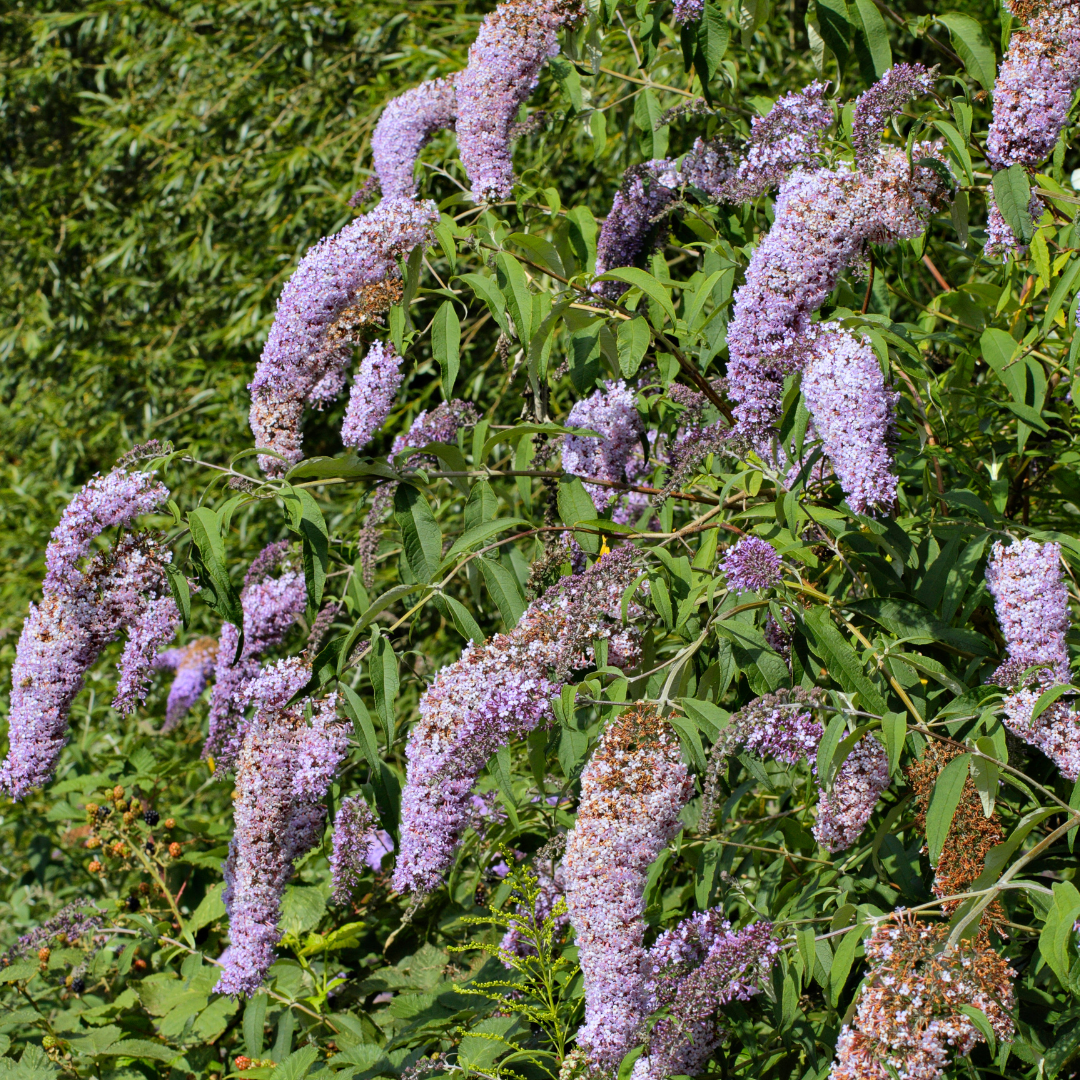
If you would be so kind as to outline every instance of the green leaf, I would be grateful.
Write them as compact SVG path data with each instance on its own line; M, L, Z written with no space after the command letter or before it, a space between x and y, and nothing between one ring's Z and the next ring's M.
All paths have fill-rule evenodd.
M565 476L560 479L557 500L559 514L562 521L569 526L575 525L579 522L593 520L596 516L596 508L591 497L585 489L579 477ZM583 549L591 554L599 553L599 537L593 534L581 532L574 535Z
M961 58L969 75L987 91L992 91L996 75L996 60L993 46L982 23L969 15L956 12L948 12L935 17L949 29L954 49Z
M1042 325L1042 329L1044 333L1048 332L1058 314L1064 306L1067 297L1071 291L1080 271L1080 259L1072 257L1058 278L1048 301Z
M443 560L443 568L451 565L458 554L469 550L501 532L518 527L529 527L529 522L522 518L516 517L499 518L476 525L468 529L453 545L447 553Z
M630 379L636 374L647 351L651 339L651 335L645 319L641 315L620 323L617 334L617 345L620 369L625 378Z
M318 1057L319 1051L316 1045L308 1044L293 1052L279 1062L273 1073L274 1080L302 1080L308 1073Z
M1069 971L1075 951L1071 947L1073 936L1073 926L1080 912L1080 894L1072 882L1056 882L1052 885L1053 905L1048 913L1043 931L1039 938L1039 950L1046 962L1064 986L1069 986Z
M611 280L621 281L639 289L658 303L674 325L677 320L669 289L647 271L639 268L617 268L609 271L597 278L598 281Z
M562 57L553 57L549 62L553 74L573 109L580 112L583 107L583 101L581 89L580 76L574 64Z
M509 335L510 331L509 323L506 317L506 307L504 298L495 281L489 277L475 273L459 275L459 279L469 285L473 292L485 302L491 314L502 331Z
M830 773L837 749L846 733L847 719L842 713L838 713L831 718L819 745L816 758L817 774L823 784L827 787L831 784L831 777Z
M492 520L497 511L498 502L492 488L487 480L481 480L474 484L464 510L464 525L467 532L480 527L483 523Z
M371 650L369 654L369 673L373 689L377 711L387 733L387 744L391 745L395 722L395 704L399 689L399 674L397 657L389 640L377 627L373 627Z
M261 1058L264 1045L264 1027L268 1001L267 993L258 992L248 999L245 1009L242 1023L246 1054L253 1059Z
M1075 692L1073 686L1057 684L1050 687L1041 694L1031 712L1030 720L1034 721L1054 703L1064 695Z
M440 364L443 394L446 400L451 400L460 365L460 321L453 302L448 300L441 304L432 323L432 347L434 359Z
M870 926L856 924L842 937L834 955L829 978L831 1002L835 1008L838 1004L859 947Z
M706 0L697 30L697 47L695 57L695 65L704 87L712 81L718 70L729 45L730 34L726 19L721 9L710 0Z
M302 542L302 557L308 601L312 608L316 609L321 605L329 562L329 533L321 510L313 497L307 489L287 485L281 493L292 531L300 537Z
M812 633L817 650L828 667L848 692L859 692L867 710L882 716L886 710L885 702L877 689L864 673L862 664L851 645L846 641L836 627L828 610L818 607L806 612L805 621Z
M307 459L290 470L285 478L290 481L308 479L327 479L334 478L355 479L372 476L400 481L401 475L383 461L375 461L360 456L355 449L350 449L344 455L333 457L315 457Z
M583 271L590 272L595 265L598 228L596 221L590 209L586 206L578 206L568 211L566 218L568 223L570 244Z
M477 560L488 589L496 603L508 629L514 628L526 608L517 579L502 563L481 555Z
M857 25L861 31L871 60L875 75L879 78L892 66L892 56L888 33L884 20L877 6L870 0L854 0L854 11Z
M883 715L882 724L882 730L889 759L890 775L895 775L899 767L899 763L906 739L907 727L907 714L903 712L888 712Z
M352 722L361 748L369 764L374 771L378 771L382 766L382 760L379 752L376 732L365 704L352 688L343 682L338 685L342 695L342 703L345 712Z
M450 613L454 626L465 639L479 644L484 641L485 637L472 615L459 601L449 596L443 596L442 599Z
M213 598L211 602L214 609L221 617L238 628L237 657L242 649L243 637L243 613L238 594L231 581L226 566L220 518L210 508L200 507L188 514L189 529L198 554L197 567L201 581L210 589Z
M981 1009L971 1005L961 1004L958 1009L970 1019L985 1039L989 1047L991 1055L996 1054L996 1036L987 1016Z
M926 815L926 833L930 864L936 867L945 841L951 827L953 817L960 800L964 785L968 777L971 754L964 753L951 760L937 777Z
M1027 174L1021 165L1015 164L994 174L992 180L994 200L1002 216L1015 237L1023 243L1029 243L1034 232L1034 224L1029 210L1030 192L1030 184Z
M851 32L851 25L845 0L810 0L816 10L817 20L821 35L826 45L836 54L839 64L842 68L848 57L848 43Z
M439 571L442 555L442 539L441 532L425 496L410 484L401 484L394 495L395 519L402 534L403 548L408 565L417 579L424 583L431 582Z
M954 126L946 121L940 120L934 120L933 125L945 138L951 150L963 169L968 185L974 185L975 179L970 154L963 138ZM871 0L861 0L862 3L869 3L873 6Z
M531 338L533 329L532 322L533 306L532 295L523 269L519 261L508 252L500 252L496 257L499 285L505 298L506 306L512 317L519 342L527 346Z
M172 562L165 564L165 570L171 593L180 613L183 627L186 631L190 621L191 604L190 597L190 587L186 577Z

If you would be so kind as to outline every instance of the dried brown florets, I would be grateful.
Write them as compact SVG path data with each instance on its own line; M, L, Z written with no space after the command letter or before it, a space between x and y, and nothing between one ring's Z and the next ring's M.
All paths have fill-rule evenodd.
M1004 840L1004 832L996 813L986 817L977 787L969 775L966 780L937 864L933 888L934 895L939 898L962 893L982 874L986 854L997 844ZM964 751L959 748L932 742L921 757L906 768L905 775L914 791L918 808L914 827L925 833L927 810L937 778L948 763ZM996 899L987 910L987 920L992 922L1004 919L1004 912ZM946 913L952 912L962 901L956 900L942 903Z
M890 1080L898 1075L906 1080L932 1080L941 1075L953 1056L967 1055L984 1036L961 1008L968 1005L982 1010L999 1040L1011 1039L1014 1025L1010 1014L1016 1006L1011 980L1017 975L999 955L982 942L961 941L954 949L948 949L949 924L930 925L902 913L877 928L865 944L870 976L860 996L853 1023L842 1028L830 1080Z

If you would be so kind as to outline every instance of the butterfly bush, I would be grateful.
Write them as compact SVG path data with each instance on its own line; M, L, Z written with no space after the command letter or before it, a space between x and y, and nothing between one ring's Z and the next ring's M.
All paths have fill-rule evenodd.
M818 816L812 830L814 838L831 853L851 846L860 836L880 797L890 783L889 759L884 747L870 735L864 735L855 745L838 771L829 790L819 792Z
M921 143L915 147L913 167L901 150L882 150L876 159L872 176L849 168L796 171L782 187L775 203L774 224L751 257L744 284L737 290L727 338L730 355L727 376L736 418L750 436L759 440L768 434L778 420L785 376L802 369L808 357L807 338L812 316L831 293L844 270L861 263L867 242L884 243L921 235L931 213L942 205L949 191L938 168L917 163L924 158L942 161L935 147Z
M635 1042L637 1030L649 1012L648 962L644 943L645 886L649 866L682 826L678 816L693 792L693 780L681 759L678 740L650 703L629 708L607 728L583 772L577 820L569 836L563 864L568 912L575 931L585 992L585 1020L576 1037L592 1064L603 1070L614 1069Z
M566 419L566 426L594 430L600 433L600 437L572 435L564 436L561 465L568 474L618 483L632 483L645 463L634 458L634 449L640 449L644 428L637 411L635 393L622 381L608 381L606 387L575 403ZM584 486L599 511L619 497L616 492L597 484L585 482Z
M898 1075L903 1080L933 1080L942 1075L954 1056L965 1057L985 1038L977 1025L961 1010L966 1005L982 1010L999 1041L1013 1038L1015 998L1011 981L1017 973L982 940L960 942L948 948L949 924L931 925L912 917L899 916L878 926L864 944L870 973L860 993L854 1019L841 1030L830 1080L887 1080Z
M172 556L151 533L128 533L109 550L90 555L93 540L107 529L131 525L142 515L162 507L170 491L150 474L119 469L91 478L64 511L46 550L46 573L41 604L31 603L16 647L8 719L9 751L0 769L0 784L14 800L49 782L68 737L68 713L88 671L107 644L126 630L129 638L120 663L121 675L114 706L129 712L145 694L155 654L174 634L180 617L170 593L165 572Z
M215 681L209 709L209 732L203 748L203 758L215 757L217 770L223 773L230 769L235 761L244 737L244 713L247 689L260 674L262 654L279 645L305 609L306 593L303 575L291 566L290 545L286 540L267 545L250 565L240 597L243 614L243 645L238 658L239 629L229 622L222 626L215 668ZM282 570L276 578L270 575L276 570Z
M251 995L259 988L275 958L282 896L296 859L321 841L325 814L322 800L348 749L348 728L336 715L336 695L314 701L310 725L304 718L304 705L288 705L290 698L307 683L311 673L301 660L295 658L274 663L245 689L245 697L255 708L253 720L245 732L237 766L234 805L234 831L225 865L225 887L221 895L229 917L229 947L221 957L222 971L215 989L222 994Z
M434 204L398 196L383 199L370 213L360 216L337 233L320 241L306 253L279 297L276 315L249 389L251 394L250 424L258 447L273 450L282 457L260 456L260 465L268 475L277 476L302 458L301 420L306 404L318 407L336 398L344 387L347 367L360 334L370 329L403 293L398 258L430 242L439 216ZM371 383L357 379L350 394L357 410L365 409L368 398L381 402L386 394L383 370L374 369Z
M1071 781L1080 776L1080 715L1063 701L1055 702L1033 719L1034 706L1045 689L1054 684L1070 684L1071 678L1066 636L1070 627L1067 586L1060 569L1061 548L1057 543L1041 543L1029 539L1005 545L998 541L993 546L986 570L986 583L995 603L995 610L1006 642L1007 659L992 676L995 682L1013 689L1003 700L1005 723L1016 735L1042 750Z
M766 541L754 536L745 536L729 549L721 563L730 590L735 593L747 591L755 592L769 588L779 583L781 579L781 561L774 548Z
M420 152L437 132L454 126L456 115L456 98L453 78L439 78L429 80L391 100L384 109L372 135L371 146L375 170L384 199L414 197L416 193L415 166Z
M341 432L343 445L359 448L366 446L385 422L393 406L395 397L403 379L401 360L391 343L373 342L359 367L352 386Z
M590 661L594 639L607 639L630 668L636 660L636 633L620 625L622 593L633 580L633 548L625 547L609 553L582 574L563 579L530 604L513 630L466 648L458 661L440 670L419 701L420 718L410 732L406 747L407 781L402 794L400 847L393 883L398 891L427 892L440 884L468 822L469 797L480 770L499 748L552 720L549 698L558 694L570 671Z
M681 162L657 159L629 168L600 231L597 244L596 271L599 276L614 268L632 266L644 249L649 236L675 200L679 188L689 184L720 203L735 203L750 200L777 186L794 168L811 163L821 153L823 133L833 124L833 110L824 102L825 84L814 82L804 89L781 97L766 116L753 117L750 134L741 154L723 141L699 139ZM592 292L616 301L630 286L620 281L604 281L593 284Z
M510 197L514 181L511 150L512 131L520 107L537 85L542 64L559 53L558 32L579 22L585 16L580 0L505 0L484 20L469 53L468 67L456 77L458 147L461 161L471 183L473 196L479 201L494 201Z
M853 512L863 514L875 510L888 511L895 501L897 486L890 443L898 394L886 388L878 360L869 341L860 335L823 329L808 336L806 365L802 380L803 395L826 453Z
M166 703L165 721L161 730L163 734L173 730L187 714L204 691L215 669L218 651L218 641L211 637L201 637L181 647L168 649L158 654L154 661L155 669L175 672Z
M1025 26L1013 32L1006 54L998 70L994 88L992 120L986 142L986 155L995 171L1017 164L1032 170L1051 154L1066 124L1073 97L1080 86L1080 14L1071 0L1053 0L1041 6ZM993 198L992 191L988 193L989 209L987 250L1010 252L1020 245ZM1037 222L1045 208L1042 199L1032 193L1027 211ZM1022 15L1020 3L1006 5L1017 15Z
M673 929L663 932L649 951L646 962L651 990L648 1011L667 1009L648 1035L644 1052L633 1065L632 1080L659 1080L678 1075L696 1075L701 1072L725 1034L720 1011L730 1001L746 1001L758 994L780 948L772 924L763 921L734 932L719 908L690 916Z
M917 64L898 64L887 70L871 88L857 98L852 111L852 139L857 164L865 171L873 172L880 147L882 131L891 118L913 97L933 91L934 73Z
M335 816L330 861L333 886L333 902L339 904L346 904L358 889L361 879L367 871L379 871L383 857L390 848L388 834L378 828L376 815L361 795L354 795L343 800Z

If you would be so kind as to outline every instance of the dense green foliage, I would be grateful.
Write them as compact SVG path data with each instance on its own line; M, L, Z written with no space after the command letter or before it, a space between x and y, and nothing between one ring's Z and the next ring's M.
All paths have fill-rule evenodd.
M386 526L373 587L362 587L357 540L375 482L339 444L343 403L306 418L304 463L288 479L312 494L329 536L325 601L341 605L315 677L354 688L370 710L330 802L363 790L393 832L406 740L424 685L475 636L504 630L565 563L557 537L568 526L592 555L633 533L650 579L643 672L578 671L549 737L518 744L480 780L504 808L500 823L467 838L446 888L417 905L392 892L384 871L350 910L329 905L328 843L303 860L286 894L281 952L266 993L240 1003L211 994L229 928L220 897L221 865L232 830L230 789L201 760L206 698L174 733L160 735L167 681L127 720L109 708L118 650L98 662L72 712L72 738L50 787L0 811L0 952L71 900L90 897L106 916L107 947L64 946L0 969L0 1077L226 1077L252 1058L247 1077L395 1077L429 1054L433 1071L545 1077L580 1022L582 987L572 938L541 925L539 961L509 975L491 954L514 880L492 872L504 854L532 855L573 824L577 779L596 737L624 700L663 699L699 775L719 726L751 698L790 684L826 690L824 773L840 767L845 731L877 731L896 773L857 844L832 857L812 840L816 795L810 770L738 755L722 774L719 817L698 822L698 801L650 876L648 920L656 928L719 902L734 924L768 916L787 942L762 995L731 1010L715 1075L823 1078L863 975L861 941L875 917L901 906L937 911L925 831L944 839L943 794L924 824L903 771L943 736L974 752L973 780L1013 846L978 886L991 891L1001 874L1025 887L983 893L1002 913L990 939L1017 972L1017 1035L1009 1047L981 1045L949 1075L1069 1076L1080 1050L1080 959L1070 927L1080 908L1072 840L1080 789L1002 727L999 689L985 684L1003 649L983 571L990 542L1007 534L1061 542L1070 574L1080 573L1080 446L1075 423L1078 273L1075 125L1035 180L1050 204L1025 260L985 258L987 92L1012 24L991 2L963 4L968 20L941 21L916 1L879 9L865 0L723 1L717 35L698 45L669 24L668 4L603 2L544 73L527 111L544 115L517 141L515 201L481 209L468 202L452 134L425 150L421 192L443 211L438 243L408 269L409 308L392 310L387 333L406 349L406 381L372 455L445 394L473 400L483 418L435 468L401 467L432 513ZM420 80L460 69L487 6L452 0L324 5L213 1L7 5L3 25L0 382L0 651L4 687L20 626L41 579L46 539L71 493L132 445L156 437L177 447L159 463L180 517L158 519L191 573L187 512L237 499L224 535L228 569L236 584L263 543L292 535L282 482L260 483L247 424L247 387L282 285L307 247L354 216L348 200L370 175L369 135L384 103ZM714 455L635 530L600 520L579 483L559 477L548 436L599 378L642 378L639 406L647 427L673 435L681 413L666 390L692 370L722 376L732 294L773 214L770 197L737 208L688 204L647 266L652 275L614 307L589 294L598 227L628 165L686 151L698 135L749 130L750 117L822 74L842 106L889 66L889 58L941 65L938 94L910 104L888 139L947 137L959 194L920 240L873 248L873 277L847 274L820 316L868 331L898 393L898 506L890 518L853 515L834 481L787 481L758 459ZM790 570L769 597L729 594L717 558L739 530L770 539ZM159 824L117 819L103 839L127 846L91 874L86 804L108 802L115 785L157 810ZM432 327L448 297L461 321L460 370L452 381ZM783 608L795 613L791 666L765 642L765 620ZM221 619L197 596L185 638L217 633ZM786 397L785 433L807 428L796 379ZM434 566L417 559L412 530L434 529ZM302 652L314 608L287 639L282 656ZM462 548L437 558L473 524L499 520ZM665 111L700 99L704 67L714 108ZM509 979L522 995L507 1004L489 985ZM833 153L851 156L841 115ZM626 348L630 315L642 348Z

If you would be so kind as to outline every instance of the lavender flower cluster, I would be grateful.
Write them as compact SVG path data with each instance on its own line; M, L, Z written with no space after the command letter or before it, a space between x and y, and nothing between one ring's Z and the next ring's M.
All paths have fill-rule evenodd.
M287 705L291 697L308 682L310 670L297 658L273 664L245 689L245 697L256 709L245 732L238 762L234 806L234 832L225 866L225 887L221 896L229 916L230 945L221 958L223 969L215 990L228 995L251 995L259 988L274 960L282 895L296 859L321 841L325 812L321 802L348 748L348 727L337 717L335 696L313 701L311 725L305 721L303 705Z
M162 734L172 731L187 714L203 693L216 666L218 643L216 639L209 637L200 637L184 646L165 650L155 657L154 666L157 670L167 670L175 672L166 703L165 721L161 729Z
M933 88L935 72L917 64L898 64L887 70L871 88L856 99L852 115L852 139L857 164L865 171L873 171L880 146L882 130L894 114L913 97L930 92Z
M529 606L513 630L467 648L456 662L440 671L420 699L420 719L411 731L406 748L407 782L402 795L400 848L393 883L398 891L428 892L440 883L468 821L469 794L481 769L498 749L551 720L550 697L558 693L570 670L588 661L594 639L607 639L631 667L635 661L636 635L620 625L622 592L632 582L632 547L612 551L583 573L560 581Z
M386 832L377 828L377 818L362 796L356 795L343 800L335 817L330 862L334 890L333 901L338 904L345 904L353 897L366 871L379 872L384 855L392 849L392 841Z
M568 435L563 439L562 460L563 469L569 474L617 483L632 483L644 466L641 450L641 441L645 433L637 408L634 391L624 381L608 381L606 387L575 403L566 419L566 426L594 430L600 433L600 437ZM603 510L617 497L617 492L597 484L586 482L585 487L599 512Z
M359 449L367 445L386 421L403 378L400 359L392 343L373 342L355 375L341 431L343 445Z
M1080 83L1080 21L1075 4L1065 0L1055 0L1041 6L1025 28L1013 32L1006 55L999 68L993 94L993 116L986 144L987 157L995 171L1017 164L1032 170L1050 155L1066 125L1071 102ZM1018 242L990 195L987 251L1010 251L1019 248ZM1028 211L1036 222L1045 208L1041 200L1033 193ZM1021 5L1010 5L1015 12Z
M1049 756L1068 779L1075 781L1080 773L1080 715L1064 701L1056 702L1033 719L1034 707L1044 689L1054 684L1068 684L1072 680L1065 636L1069 630L1068 591L1060 569L1061 547L1055 543L1042 544L1030 539L1005 545L995 542L986 570L986 584L995 602L995 610L1007 645L1007 659L992 676L994 681L1013 689L1004 699L1005 724L1016 734Z
M721 567L726 577L729 590L733 593L760 591L777 585L781 579L781 561L772 545L756 536L745 536L729 549L721 562Z
M375 169L384 198L408 198L416 195L415 165L421 150L437 132L454 126L457 106L453 79L437 78L423 83L391 100L384 109L372 135L371 145Z
M456 77L458 146L461 160L472 186L473 196L479 201L494 201L510 197L514 180L510 143L519 108L536 87L543 64L560 51L556 33L581 21L585 13L579 0L505 0L484 20L469 53L468 67Z
M108 528L130 525L141 515L159 508L169 496L169 490L146 473L117 469L105 476L94 476L70 502L54 531L46 553L47 573L40 605L31 604L16 649L9 709L9 752L0 770L0 785L16 800L49 781L68 738L68 713L88 671L107 644L125 630L129 635L122 657L114 707L126 712L145 696L149 674L159 648L173 638L180 616L168 587L165 568L172 558L152 533L128 533L109 551L90 555L92 540Z
M648 954L646 962L650 987L649 1013L665 1007L667 1013L652 1027L642 1056L635 1062L632 1080L663 1080L671 1076L700 1074L724 1035L719 1010L730 1001L746 1001L758 993L781 946L770 923L759 922L735 932L718 907L706 912L696 913L660 936Z
M682 826L678 816L693 792L693 780L681 759L679 744L672 729L660 720L653 705L643 704L629 709L607 728L583 772L577 821L568 839L563 863L570 920L574 927L585 988L585 1018L576 1039L594 1065L606 1070L614 1069L632 1046L639 1028L649 1011L648 960L644 944L644 898L648 867Z
M214 757L219 774L228 771L236 761L245 733L244 711L246 690L260 674L262 654L279 644L305 609L306 595L303 575L291 565L289 542L281 541L267 546L256 558L247 572L240 596L244 619L244 641L240 656L236 657L240 630L229 622L222 626L216 661L215 680L209 711L209 732L203 750L203 758ZM271 576L276 569L282 572L276 577Z
M439 214L433 203L399 197L383 199L371 212L356 219L339 232L320 241L306 253L279 297L276 316L249 389L252 396L250 423L258 445L282 456L261 455L259 464L268 475L279 475L302 458L301 420L305 404L319 407L337 397L345 385L345 372L359 334L374 323L402 293L397 258L430 241ZM369 365L372 381L358 379L353 386L349 409L359 414L385 408L388 380L383 366L374 365L379 353ZM358 421L356 431L364 431L364 425Z

